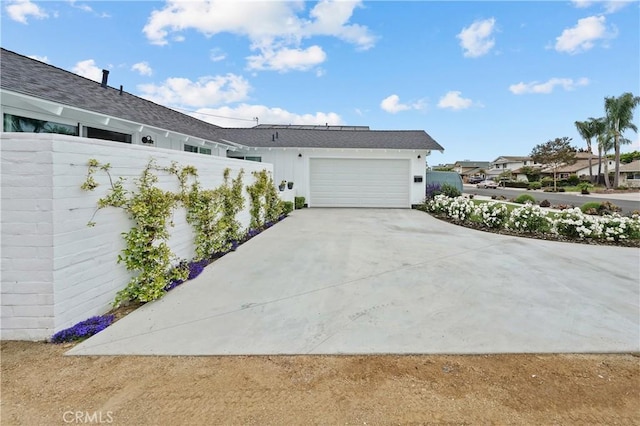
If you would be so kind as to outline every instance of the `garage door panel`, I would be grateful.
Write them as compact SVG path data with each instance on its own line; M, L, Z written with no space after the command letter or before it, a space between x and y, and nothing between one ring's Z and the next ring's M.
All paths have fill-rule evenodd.
M394 207L405 208L410 207L410 161L399 159L310 159L310 207Z

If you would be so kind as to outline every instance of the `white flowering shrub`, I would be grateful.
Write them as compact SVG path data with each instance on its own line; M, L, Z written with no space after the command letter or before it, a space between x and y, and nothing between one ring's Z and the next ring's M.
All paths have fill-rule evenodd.
M435 213L446 213L448 205L450 201L450 198L442 194L438 194L433 197L433 199L426 201L428 211Z
M464 221L473 213L474 209L474 203L470 199L463 197L457 197L451 199L447 209L448 216L452 218L460 221Z
M603 216L593 216L585 214L578 208L568 209L552 215L548 215L546 210L537 205L528 204L515 209L510 213L506 204L498 202L491 202L481 203L476 206L472 200L464 197L451 198L444 195L437 195L425 204L425 209L430 212L447 216L459 222L469 221L480 222L488 228L497 229L505 228L511 231L522 233L549 234L560 235L573 239L580 239L605 240L611 242L619 242L631 240L640 240L640 215L635 214L631 217L623 217L616 213Z
M474 203L466 197L457 197L453 198L442 195L436 195L428 204L429 211L440 214L444 214L453 219L460 221L466 220L472 213L474 209Z
M621 216L616 213L609 215L598 218L602 228L601 237L609 241L617 241L640 238L640 218L636 215L630 218Z
M584 239L587 238L599 238L602 232L602 226L601 222L598 218L584 214L580 208L573 208L562 212L555 215L552 220L552 231L557 234L572 238Z
M509 221L507 223L506 228L515 231L527 233L536 233L545 232L551 228L551 221L549 220L545 211L537 205L527 204L525 206L514 209L511 213Z
M492 202L486 202L478 205L474 211L474 215L479 217L484 225L490 228L498 229L503 227L509 218L509 212L507 207L504 203Z

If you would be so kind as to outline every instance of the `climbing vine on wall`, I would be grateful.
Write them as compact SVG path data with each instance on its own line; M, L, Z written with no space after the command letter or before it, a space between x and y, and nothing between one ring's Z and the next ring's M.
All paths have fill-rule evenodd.
M135 180L136 191L127 191L124 187L124 179L121 178L114 182L111 176L109 164L101 164L92 159L89 163L88 178L81 188L92 191L98 186L93 177L96 169L104 170L108 175L111 185L106 196L98 200L98 209L109 207L118 207L123 209L135 225L129 231L122 234L126 244L118 258L118 263L124 264L126 268L136 274L124 289L118 292L114 304L119 305L122 301L134 300L145 302L157 299L164 294L164 288L169 281L176 279L186 279L188 270L171 251L168 244L170 235L168 230L173 212L179 206L180 194L162 190L155 185L158 181L158 176L152 171L163 171L176 174L182 172L174 165L170 168L159 168L152 159L143 170L141 176ZM93 220L88 225L94 225Z
M270 224L278 220L283 211L283 206L274 184L271 174L265 170L252 172L255 179L254 184L246 187L250 198L250 205L251 223L250 228L255 229L261 229Z
M224 169L224 183L218 188L211 190L203 190L197 181L193 183L190 190L185 197L187 212L187 220L193 227L195 234L196 260L207 259L228 251L241 239L240 224L236 217L244 206L244 201L242 180L244 172L240 171L236 179L230 180L230 169Z
M118 263L124 264L128 270L135 274L126 287L117 294L114 305L131 300L146 302L162 297L172 283L185 281L190 273L187 262L177 258L168 245L170 234L171 219L176 208L185 207L187 214L187 221L193 228L195 236L194 241L197 262L207 261L231 250L245 235L237 218L238 213L244 208L243 179L244 171L240 171L236 178L231 179L229 169L225 169L223 185L215 189L201 189L196 168L192 166L179 167L174 161L170 167L159 167L153 159L145 167L140 177L134 180L135 190L125 190L125 179L121 177L114 181L110 173L111 165L92 159L88 162L87 178L81 186L82 190L93 191L99 186L94 177L97 170L108 174L110 185L106 195L98 200L96 212L104 207L117 207L123 209L136 226L122 234L126 245L118 257ZM253 172L257 182L247 188L251 201L251 229L262 229L267 222L278 220L282 212L282 206L269 172ZM165 191L157 186L158 178L155 172L165 172L176 177L180 188L178 192ZM95 226L92 217L88 225Z

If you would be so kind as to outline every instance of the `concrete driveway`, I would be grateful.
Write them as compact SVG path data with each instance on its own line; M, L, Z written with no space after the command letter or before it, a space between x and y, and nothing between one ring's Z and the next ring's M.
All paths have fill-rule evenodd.
M414 210L340 209L307 209L294 212L291 216L208 267L199 277L177 288L160 300L146 305L69 351L72 355L126 354L199 355L245 354L502 353L619 352L640 351L640 261L638 249L562 243L497 235L451 225Z

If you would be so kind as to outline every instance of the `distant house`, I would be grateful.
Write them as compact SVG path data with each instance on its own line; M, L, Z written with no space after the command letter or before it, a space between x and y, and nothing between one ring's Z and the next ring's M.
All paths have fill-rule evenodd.
M486 173L490 166L490 162L486 161L471 161L466 160L462 161L457 161L453 166L453 170L457 172L462 178L465 182L469 177L476 176L480 176L484 177Z
M534 162L532 158L527 156L500 156L491 162L487 171L487 178L490 179L496 178L500 175L506 172L511 172L511 179L522 180L526 180L526 175L522 174L520 169L525 166L532 167L541 167L538 163Z
M556 171L558 179L565 179L572 175L576 175L583 180L588 180L589 176L589 157L591 157L591 165L592 175L595 177L598 173L598 159L597 155L592 154L585 152L578 152L576 155L576 163L559 167ZM604 173L605 161L607 161L607 165L609 172L613 171L615 164L614 160L604 158L599 172ZM553 177L554 172L552 168L546 167L541 170L541 175L544 176Z
M620 185L630 187L636 188L640 188L640 160L635 160L630 163L620 165Z
M56 133L115 142L148 146L150 150L164 148L214 156L227 157L273 164L274 182L295 182L295 195L305 197L309 207L383 207L406 208L423 201L425 190L425 158L433 151L443 151L442 147L423 130L370 130L368 126L290 125L261 125L251 128L222 128L128 93L122 87L114 88L108 85L109 71L103 70L102 84L64 70L1 48L0 65L0 90L4 132Z

